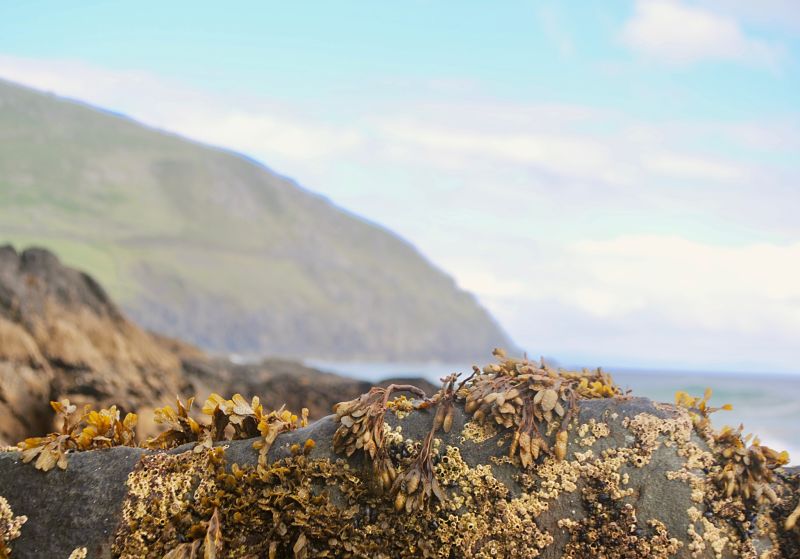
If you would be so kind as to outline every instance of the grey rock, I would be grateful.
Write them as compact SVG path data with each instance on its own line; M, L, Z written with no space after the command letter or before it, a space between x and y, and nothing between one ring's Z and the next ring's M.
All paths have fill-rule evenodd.
M0 453L0 494L8 500L14 512L28 517L20 538L12 542L14 558L67 557L75 547L88 546L90 558L112 556L110 551L126 492L126 478L146 451L130 448L116 448L72 455L67 470L42 473L29 464L22 464L17 453ZM686 482L667 479L667 474L684 468L685 460L674 448L662 445L653 453L649 464L640 468L625 464L619 472L628 474L633 495L623 501L633 504L640 524L653 519L663 522L672 536L685 543L675 557L686 558L692 556L687 549L689 521L686 510L692 506L703 507L691 500L691 489ZM678 412L669 406L656 404L641 397L625 400L590 400L581 402L578 423L583 424L593 419L609 426L609 436L600 438L590 447L596 457L607 449L630 447L631 432L625 425L625 420L646 413L663 419L675 416ZM555 540L540 556L545 558L560 558L569 534L557 524L563 518L582 519L587 512L581 499L580 484L577 491L561 493L544 513L535 519L539 527L553 535ZM270 461L290 456L293 443L301 445L309 438L317 442L309 458L337 458L332 449L332 439L337 426L334 416L327 416L307 427L279 436L269 454ZM498 447L496 437L480 443L460 439L466 418L462 406L456 405L453 428L449 434L439 432L443 445L457 446L469 466L492 463L491 457L506 456L508 441ZM432 412L420 411L400 420L391 412L386 415L387 424L395 426L401 424L404 437L420 440L428 433L432 420ZM251 439L224 443L227 464L254 465L259 460ZM517 482L518 467L511 463L493 464L494 476L509 487L511 497L520 495L522 489ZM568 460L587 448L572 429L568 447ZM357 454L351 463L367 472L366 466ZM757 541L756 550L768 550L770 541ZM169 451L173 454L190 451L192 444ZM703 449L705 442L694 434L692 441ZM710 548L698 557L715 557Z

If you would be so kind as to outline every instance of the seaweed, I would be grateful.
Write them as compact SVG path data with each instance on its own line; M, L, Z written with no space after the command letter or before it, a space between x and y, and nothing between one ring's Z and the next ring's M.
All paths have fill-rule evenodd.
M41 437L28 438L16 445L21 449L23 462L27 463L36 458L35 467L40 470L47 471L57 466L62 469L67 469L68 455L72 452L93 450L118 446L136 446L135 428L137 421L137 414L129 413L120 421L120 411L113 405L107 409L93 410L87 405L80 414L76 413L77 407L65 399L59 402L51 402L52 408L62 420L61 429L57 432Z

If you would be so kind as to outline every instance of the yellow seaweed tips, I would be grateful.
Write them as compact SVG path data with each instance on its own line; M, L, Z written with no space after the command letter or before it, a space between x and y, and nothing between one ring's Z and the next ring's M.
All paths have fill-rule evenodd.
M65 399L58 402L51 402L51 408L63 419L59 432L49 434L43 437L34 437L26 439L16 445L21 449L23 462L28 463L36 459L34 464L37 469L47 471L57 466L66 470L69 452L92 450L117 446L136 446L135 428L138 420L136 414L129 413L120 421L120 411L114 406L96 411L89 406L85 406L81 413L77 413L77 407Z

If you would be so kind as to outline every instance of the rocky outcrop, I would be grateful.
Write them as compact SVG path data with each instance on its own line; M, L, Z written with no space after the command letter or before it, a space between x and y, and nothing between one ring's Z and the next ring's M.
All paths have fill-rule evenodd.
M798 529L785 530L784 523L797 504L798 471L779 470L773 488L779 501L774 507L745 508L734 498L721 497L711 481L714 459L705 440L694 431L687 410L636 398L609 398L582 401L569 433L564 460L542 455L529 469L509 458L510 431L479 424L456 403L449 433L438 431L433 441L435 475L446 497L412 513L389 496L375 493L373 465L358 452L346 460L334 450L334 434L341 425L334 415L278 437L262 465L251 440L231 441L215 449L196 452L189 446L156 453L126 447L71 455L68 470L43 473L22 462L17 452L0 453L0 492L15 513L29 518L12 544L12 558L66 557L76 548L87 547L89 557L199 557L211 547L218 557L600 557L659 558L798 557ZM427 437L436 413L435 408L411 411L399 404L385 415L389 458L401 470ZM728 514L730 507L743 511L740 516Z
M100 285L89 275L63 265L52 252L33 248L19 253L9 246L0 247L0 445L14 443L26 437L46 433L52 428L53 416L49 401L69 398L73 404L101 406L116 404L121 410L138 412L146 419L156 407L173 402L176 395L194 394L203 399L213 391L228 394L260 395L268 405L276 407L283 403L293 409L308 408L312 419L326 415L334 402L354 397L369 389L371 384L312 369L294 361L270 359L254 364L235 364L226 359L211 357L190 344L145 331L126 318ZM418 384L432 393L435 387L418 378Z
M183 378L180 359L159 344L157 340L124 317L99 285L90 276L62 265L52 253L39 249L30 249L18 254L11 246L0 247L0 440L15 442L25 436L43 433L50 429L52 418L49 401L67 397L77 403L107 404L112 400L129 410L165 400L189 388Z

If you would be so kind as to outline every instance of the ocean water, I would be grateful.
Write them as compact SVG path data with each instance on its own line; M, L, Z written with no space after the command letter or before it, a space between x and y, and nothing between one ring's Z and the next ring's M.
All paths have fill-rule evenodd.
M700 397L707 387L712 389L711 405L717 407L730 403L733 407L732 411L720 411L711 416L715 427L744 425L744 432L759 436L762 443L777 450L788 450L792 465L800 465L800 375L750 374L740 373L653 371L622 369L609 369L618 385L624 389L631 389L633 394L664 402L673 402L676 391L681 390ZM437 384L442 376L455 372L470 373L472 364L360 363L310 362L313 367L372 382L392 377L423 377Z

